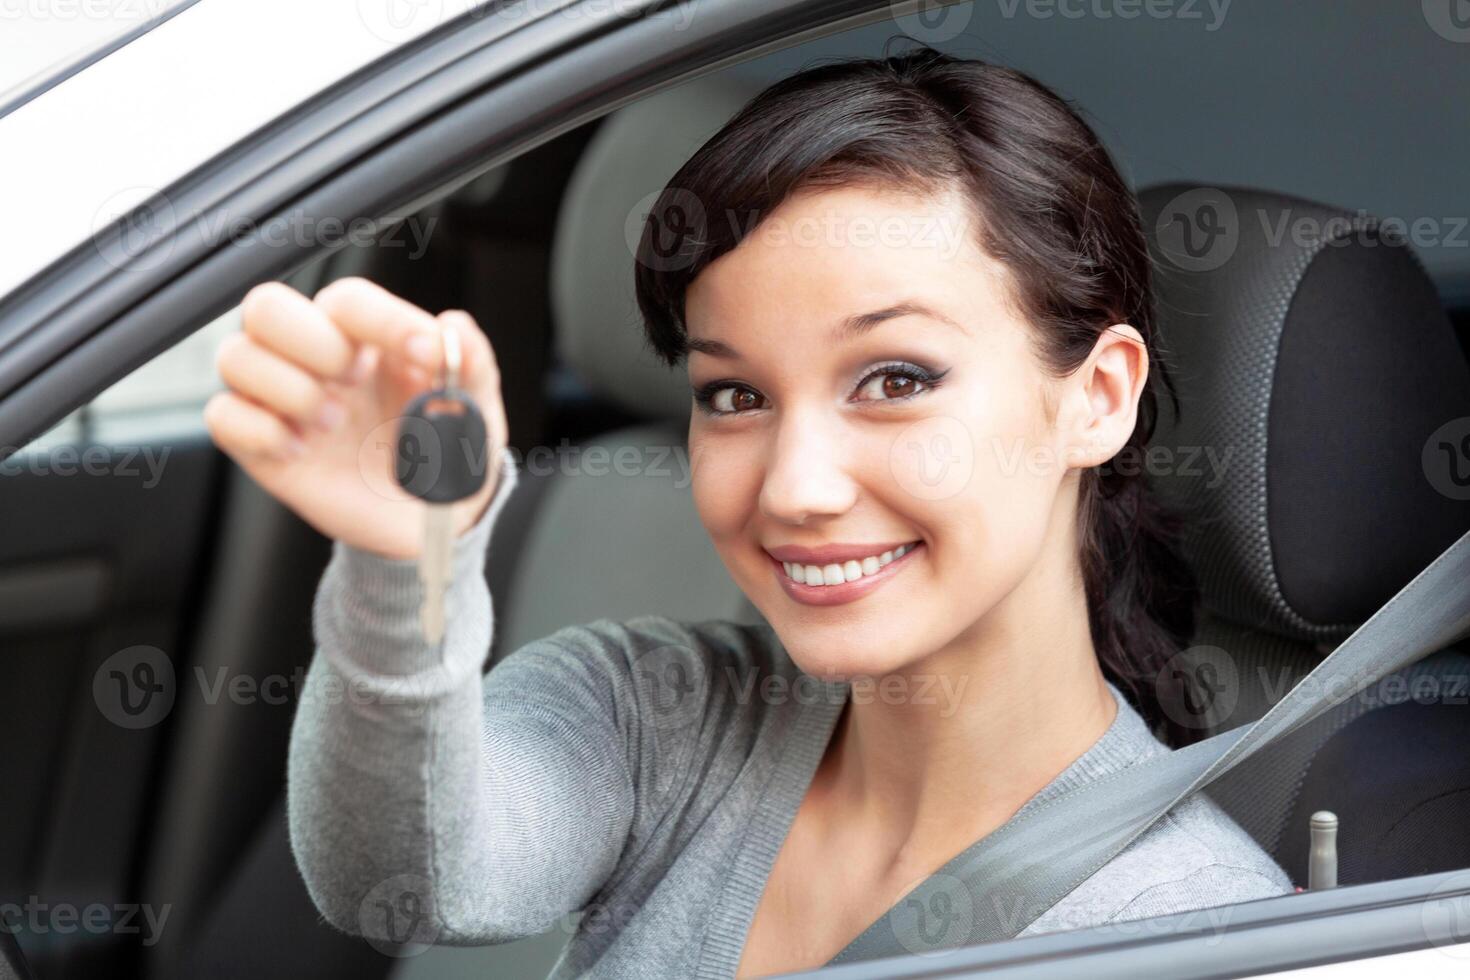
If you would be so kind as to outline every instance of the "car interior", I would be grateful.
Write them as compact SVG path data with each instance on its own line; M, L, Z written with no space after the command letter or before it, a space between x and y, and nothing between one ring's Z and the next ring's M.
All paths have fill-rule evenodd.
M1392 146L1348 158L1300 145L1274 169L1261 159L1279 121L1325 107L1324 128L1344 128L1357 77L1276 94L1291 103L1252 131L1221 132L1175 103L1204 104L1200 89L1262 103L1281 75L1246 80L1181 25L1142 25L1130 43L1176 77L1147 106L1207 146L1190 157L1165 133L1144 147L1129 141L1134 74L1092 85L1118 57L1119 25L987 21L980 17L950 50L1012 63L1075 96L1135 181L1157 268L1158 320L1180 397L1179 413L1165 412L1154 443L1180 451L1223 445L1233 452L1212 481L1173 466L1152 478L1163 497L1188 515L1185 546L1202 586L1198 631L1179 663L1208 696L1190 720L1202 737L1255 719L1470 526L1470 492L1457 494L1426 478L1426 438L1449 420L1470 417L1470 246L1407 247L1373 213L1373 186L1439 179L1403 212L1444 216L1470 211L1470 190L1449 164L1470 138L1444 118L1421 118L1423 161L1392 173ZM0 511L24 517L0 545L0 633L7 651L0 717L11 782L0 802L0 895L166 907L166 928L18 935L39 978L299 975L352 978L541 977L548 971L574 926L495 947L430 949L395 958L322 922L293 864L285 825L284 764L296 689L313 654L310 605L331 544L262 492L212 446L197 420L200 376L213 371L202 341L238 324L233 312L168 354L196 384L162 407L109 392L27 452L82 445L135 464L78 480L11 461L0 484ZM489 333L501 367L512 445L525 464L486 560L497 624L486 670L522 645L572 623L658 612L679 619L761 621L717 558L692 506L684 445L691 402L682 366L668 370L645 349L632 296L630 216L735 109L775 78L827 56L880 52L892 23L806 44L660 91L487 171L410 219L434 224L425 255L386 245L347 245L307 264L287 281L308 295L340 276L367 276L430 311L462 307ZM1340 817L1341 885L1470 867L1470 649L1447 649L1334 708L1217 783L1209 792L1304 887L1311 813L1328 808ZM1232 262L1202 270L1181 259L1160 230L1200 186L1224 193L1243 216ZM104 709L117 657L140 646L160 651L174 677L163 717L135 724ZM1425 72L1465 52L1428 33L1393 50L1407 62L1423 44ZM1334 220L1343 233L1326 241L1280 241L1281 222ZM643 463L634 474L590 464L626 447ZM1287 70L1295 80L1341 57L1340 50ZM1255 31L1307 28L1284 11ZM1404 114L1390 92L1363 111ZM1395 697L1416 684L1451 696ZM629 555L658 554L629 575Z

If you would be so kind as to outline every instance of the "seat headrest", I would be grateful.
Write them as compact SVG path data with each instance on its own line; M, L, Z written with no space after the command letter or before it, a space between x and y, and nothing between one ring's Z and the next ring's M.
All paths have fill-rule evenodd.
M1161 495L1186 513L1186 552L1198 574L1205 608L1227 619L1307 642L1330 645L1365 619L1470 527L1470 478L1457 470L1470 439L1470 367L1429 277L1396 228L1367 215L1259 189L1172 184L1141 192L1142 217L1155 261L1158 331L1179 395L1178 416L1164 397L1153 444L1158 455L1145 467Z
M575 169L559 212L552 257L551 296L558 354L586 386L638 417L687 424L691 403L687 372L682 366L670 369L647 347L632 286L636 247L649 205L688 158L756 93L760 87L723 73L703 77L633 103L610 116L596 132Z

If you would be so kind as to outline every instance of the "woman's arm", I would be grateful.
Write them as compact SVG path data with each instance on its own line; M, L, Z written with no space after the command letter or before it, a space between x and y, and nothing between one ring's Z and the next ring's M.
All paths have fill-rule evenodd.
M482 519L456 542L442 650L431 648L420 636L417 612L421 593L414 562L387 559L337 543L317 595L314 620L318 651L308 673L291 738L288 771L288 819L293 852L313 901L328 921L344 931L392 942L488 943L534 934L587 903L613 870L627 838L634 807L633 783L608 691L595 683L566 683L554 670L537 667L554 659L519 655L516 669L480 675L495 625L483 568L491 529L517 479L514 460L506 451L496 494Z

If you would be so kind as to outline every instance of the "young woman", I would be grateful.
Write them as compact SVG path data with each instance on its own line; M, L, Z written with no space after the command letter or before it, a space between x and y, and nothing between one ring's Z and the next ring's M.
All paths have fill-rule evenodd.
M315 657L293 730L288 782L292 847L315 903L335 926L382 939L474 945L535 933L585 909L556 975L730 977L818 967L902 907L901 896L979 838L1077 786L1167 749L1149 730L1169 727L1154 679L1190 629L1188 575L1171 546L1168 523L1134 469L1106 465L1146 442L1164 380L1155 345L1148 259L1134 199L1094 134L1062 100L1021 73L920 49L904 56L825 65L784 80L751 102L684 165L655 206L633 272L651 346L672 365L686 360L695 406L688 433L696 509L727 569L769 625L679 621L656 615L570 627L518 650L481 678L494 621L482 573L492 525L516 480L492 347L464 312L431 315L363 280L339 280L310 299L274 283L244 298L244 332L221 350L218 367L229 388L206 408L213 438L257 480L338 544L317 596ZM1220 809L1203 797L1183 804L1054 907L1030 910L1001 883L968 901L1007 901L1029 934L1221 905L1291 891L1286 874ZM455 570L442 645L420 638L416 566L421 509L391 484L392 419L441 364L440 328L458 331L467 385L487 416L498 472L456 512Z

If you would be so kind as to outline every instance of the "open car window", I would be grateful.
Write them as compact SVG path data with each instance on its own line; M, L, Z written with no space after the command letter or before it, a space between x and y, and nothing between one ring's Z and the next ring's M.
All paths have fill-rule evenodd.
M1470 146L1457 95L1470 89L1470 35L1452 6L1028 4L935 5L747 59L571 125L547 125L533 144L436 174L366 240L334 249L310 223L296 263L276 276L309 294L337 277L367 276L429 310L466 309L493 333L517 452L531 474L487 572L501 620L490 662L558 628L678 595L681 605L647 611L700 619L749 614L711 553L672 569L641 568L647 591L596 589L615 568L575 568L553 533L584 513L538 510L548 500L635 508L653 492L688 493L678 476L679 422L655 396L639 404L618 375L663 383L638 350L579 349L598 323L636 336L628 228L657 173L629 167L618 147L668 147L664 180L701 138L764 86L822 58L878 54L898 32L956 54L994 59L1031 73L1080 107L1136 190L1175 185L1149 212L1154 237L1177 229L1185 259L1164 274L1231 272L1207 242L1224 214L1275 249L1321 239L1325 223L1294 201L1324 202L1400 229L1397 254L1412 254L1415 290L1414 322L1443 317L1442 355L1470 353L1470 188L1459 166ZM580 923L573 915L545 934L492 948L421 948L400 956L325 927L300 884L283 831L282 765L299 688L313 652L310 601L330 544L257 489L204 438L201 406L221 386L212 363L219 340L240 327L237 307L175 327L180 340L69 411L4 465L4 509L19 527L0 555L0 624L15 682L0 685L0 722L14 747L0 814L16 833L0 858L0 900L35 894L19 937L39 975L207 975L241 962L280 972L424 979L460 975L545 976ZM1462 965L1470 841L1457 827L1467 790L1452 748L1466 731L1464 650L1449 649L1355 699L1211 797L1304 888L1308 883L1313 812L1338 812L1340 887L1189 915L1148 916L943 955L916 948L903 964L833 966L832 976L925 975L925 970L1037 972L1032 949L1081 973L1105 963L1173 976L1218 975L1368 955L1360 917L1381 915L1418 937L1417 970ZM454 14L413 22L407 7L381 15L407 33L338 53L297 89L243 87L231 58L260 63L256 34L226 45L224 20L200 35L190 57L226 67L223 89L257 104L139 171L123 160L99 179L79 162L124 125L81 110L59 86L0 123L0 135L78 129L73 147L4 193L33 237L11 238L2 295L95 233L98 208L123 193L129 207L207 161L230 161L235 144L382 53L452 23ZM1191 690L1181 725L1209 735L1258 719L1346 634L1218 613L1169 666ZM1409 474L1442 502L1470 498L1470 429L1452 412L1414 436ZM1166 478L1192 466L1206 492L1225 487L1248 462L1241 445L1178 439L1154 462ZM651 491L590 474L591 446L664 446L672 471ZM1335 612L1350 584L1372 609L1383 598L1328 558L1294 552L1296 591ZM1323 448L1322 468L1359 446L1309 403L1294 417L1302 438L1261 443ZM142 118L143 143L201 111L175 90L170 113ZM27 463L91 446L115 450L95 471ZM210 252L235 305L252 282L228 280L242 243ZM107 908L98 928L63 931L64 909ZM661 512L697 542L693 509L671 494ZM1330 347L1333 331L1291 322L1292 334ZM1322 497L1299 504L1298 530L1327 511ZM1409 538L1419 509L1386 519L1392 533ZM82 74L74 88L117 85L115 76ZM1377 71L1346 68L1370 45ZM628 121L658 98L664 108L632 129ZM1204 351L1199 374L1232 367ZM550 88L554 79L520 76L514 85ZM143 707L138 681L163 698ZM692 5L690 19L726 12ZM300 33L331 34L323 19Z

